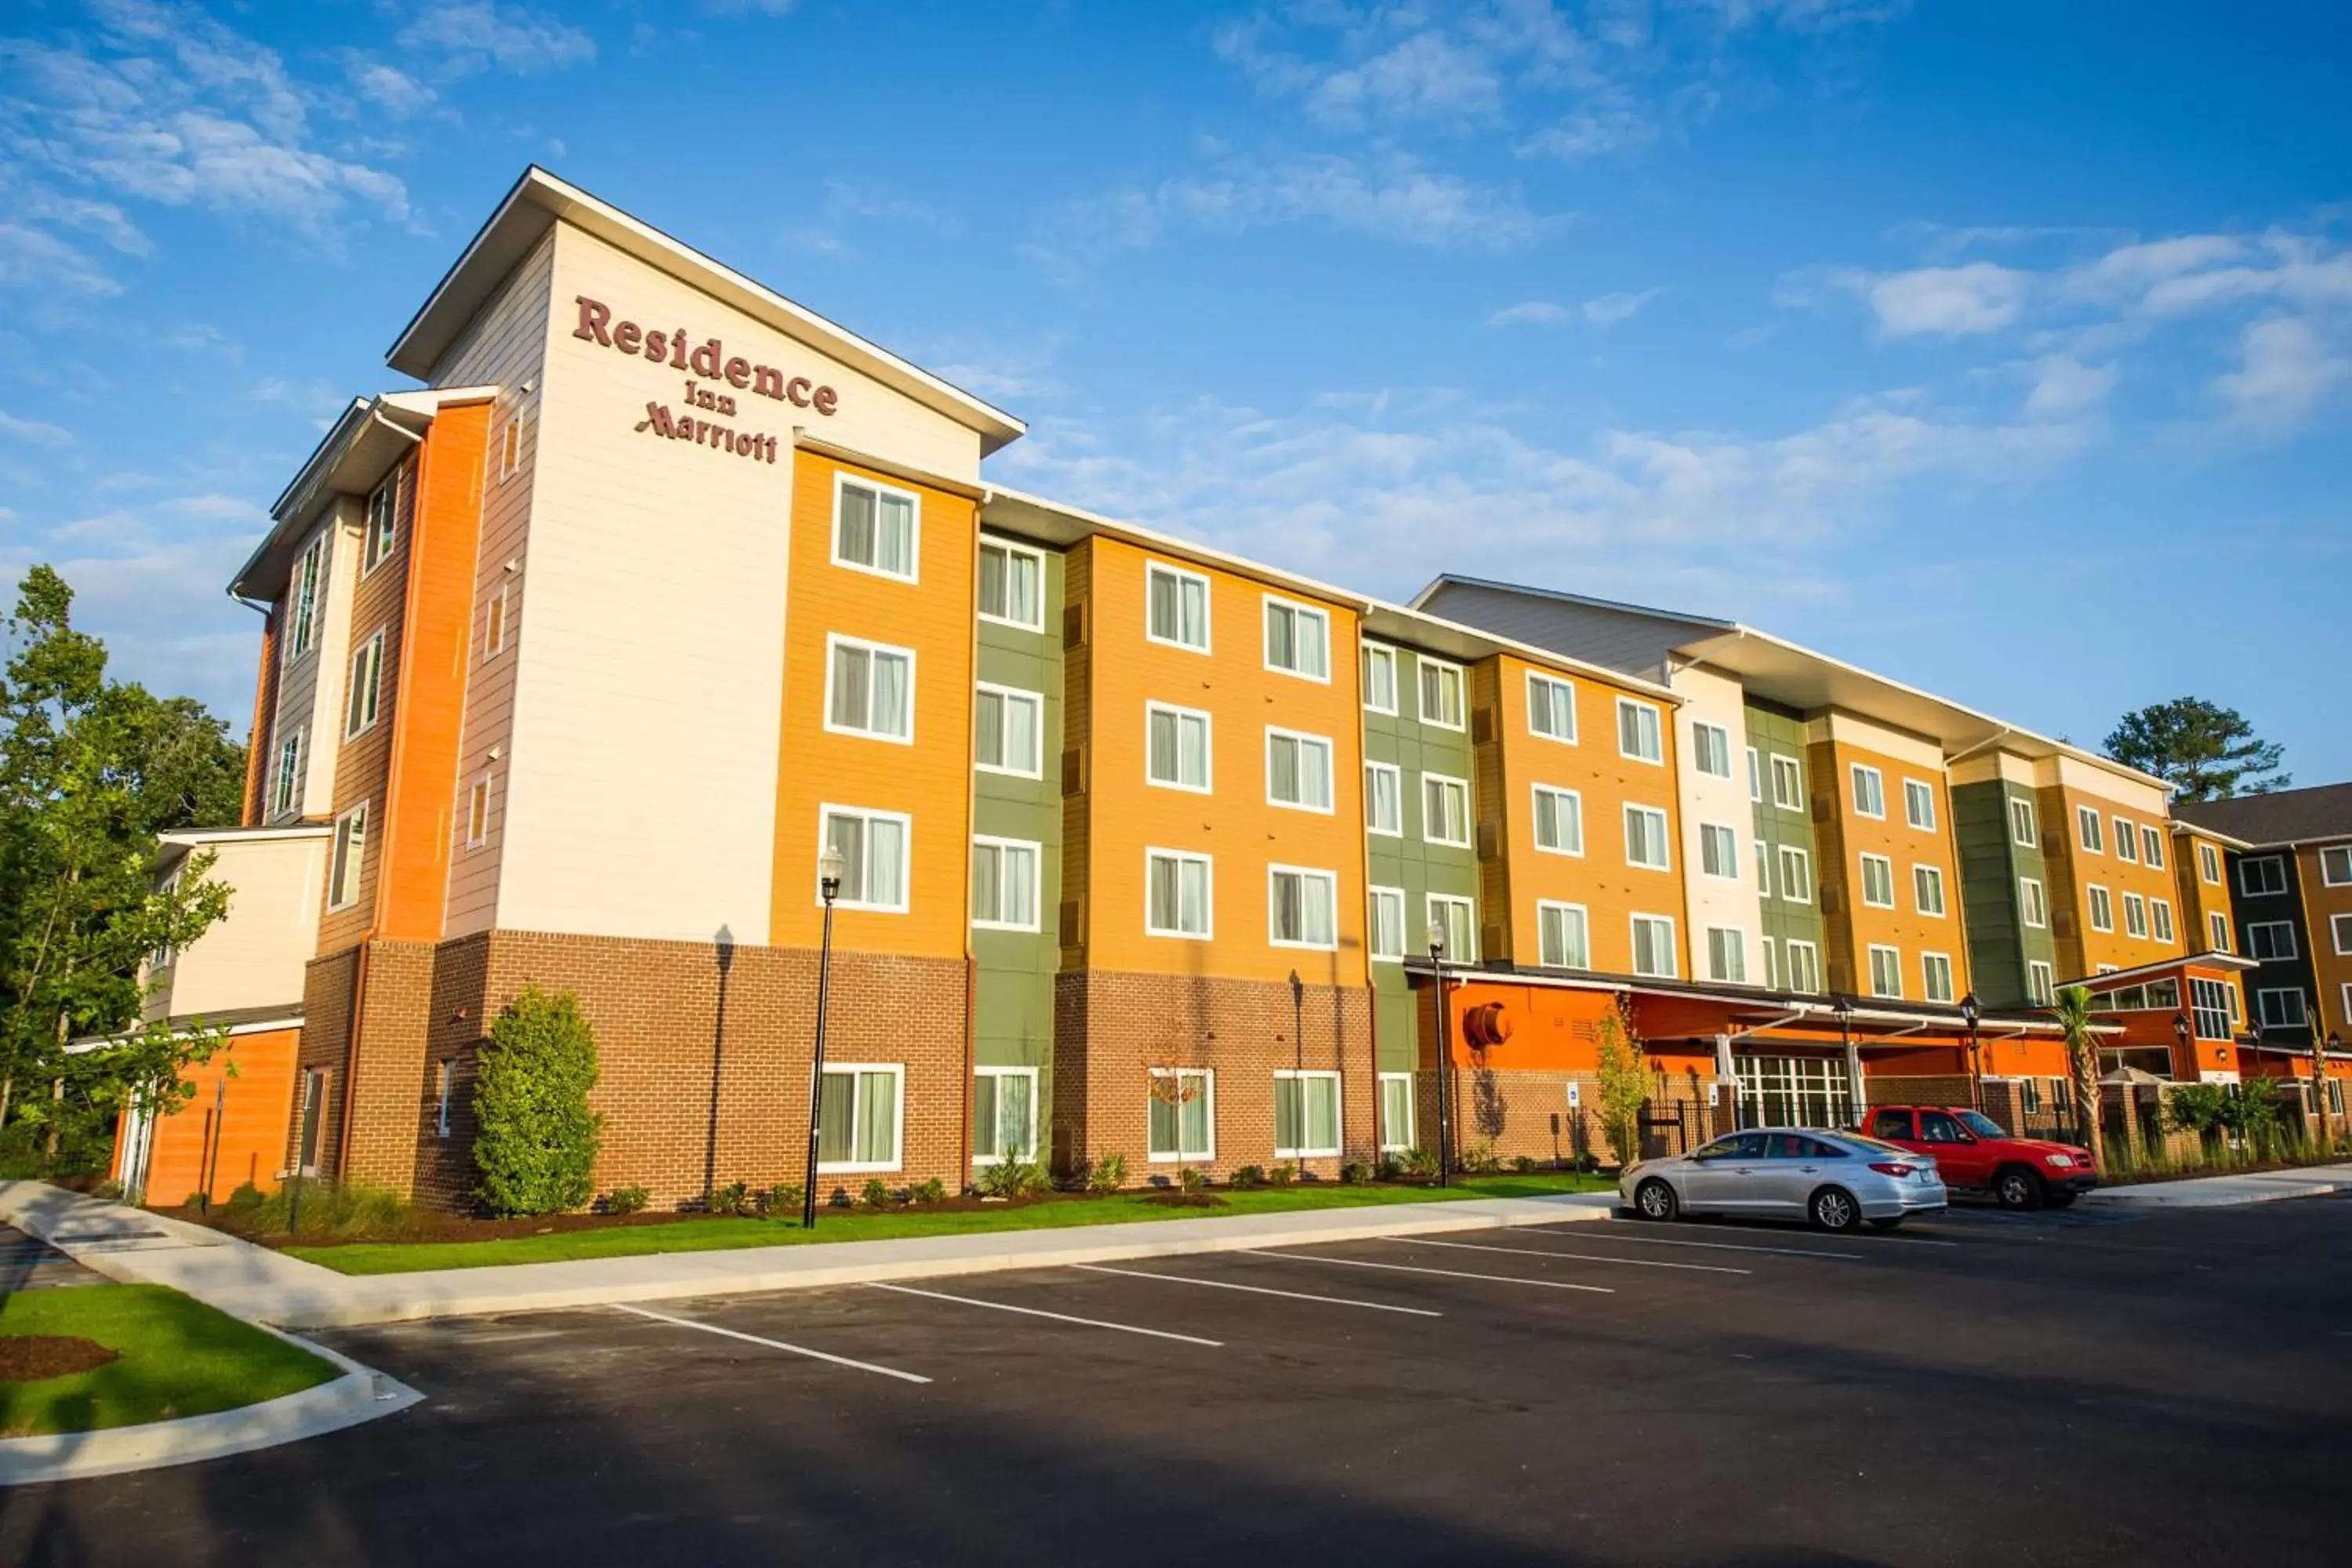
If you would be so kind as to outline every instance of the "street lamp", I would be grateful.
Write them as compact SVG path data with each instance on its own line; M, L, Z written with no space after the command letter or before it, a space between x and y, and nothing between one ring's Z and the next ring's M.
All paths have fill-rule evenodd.
M835 907L845 869L845 857L829 841L818 857L819 885L824 909L814 1036L810 1082L810 1123L804 1179L803 1228L813 1229L815 1222L822 1088L829 986L830 954Z
M1442 1188L1448 1185L1450 1131L1448 1082L1450 1076L1449 1022L1444 963L1447 930L1444 920L1433 914L1428 926L1429 950L1434 973L1437 1029L1436 1106L1439 1124L1437 1184Z
M1983 1110L1982 1078L1979 1038L1980 1006L1977 995L1972 991L1963 996L1959 1005L1961 1014L1969 1030L1969 1058L1971 1072L1974 1108L1981 1113Z
M1292 1084L1295 1121L1293 1134L1296 1147L1307 1147L1306 1128L1307 1115L1303 1073L1303 982L1295 968L1286 978L1294 1002L1294 1078ZM1279 1145L1281 1130L1277 1123L1276 1141Z
M1858 1129L1866 1124L1866 1096L1863 1081L1857 1047L1852 1035L1853 998L1842 991L1832 997L1833 1011L1840 1026L1842 1049L1849 1092L1850 1108L1855 1125Z

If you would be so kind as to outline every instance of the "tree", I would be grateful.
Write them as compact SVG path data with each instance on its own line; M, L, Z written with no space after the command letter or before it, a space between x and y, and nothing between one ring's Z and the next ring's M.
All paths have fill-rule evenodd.
M592 1197L593 1167L600 1148L603 1117L590 1110L589 1094L598 1079L597 1054L592 1029L570 993L548 994L528 986L495 1024L481 1055L473 1101L477 1123L474 1156L480 1177L478 1194L488 1210L499 1215L537 1215L580 1208Z
M1649 1094L1640 1043L1634 1036L1622 1000L1606 1008L1598 1021L1597 1078L1603 1134L1622 1169L1640 1159L1640 1111Z
M2127 713L2105 740L2104 748L2113 759L2175 784L2180 799L2197 801L2276 791L2291 784L2292 776L2279 771L2284 751L2278 744L2261 741L2242 714L2198 698L2185 697Z
M2091 1150L2097 1168L2106 1169L2099 1082L2097 1041L2092 1028L2096 1016L2091 994L2084 986L2069 986L2059 992L2053 1011L2062 1029L2067 1053L2073 1092L2085 1145Z
M158 948L185 946L226 912L229 889L210 879L211 856L193 856L167 888L155 886L159 831L234 817L243 763L224 726L189 699L160 701L139 686L109 679L104 644L71 626L72 589L44 564L28 571L5 627L10 654L0 678L0 1134L13 1122L46 1128L45 1152L54 1161L69 1131L89 1146L131 1097L156 1104L185 1097L180 1071L218 1047L202 1033L174 1043L167 1029L142 1027L131 1052L66 1053L75 1037L116 1035L134 1024L148 996L141 979L142 960ZM45 1097L20 1092L34 1082L49 1090Z

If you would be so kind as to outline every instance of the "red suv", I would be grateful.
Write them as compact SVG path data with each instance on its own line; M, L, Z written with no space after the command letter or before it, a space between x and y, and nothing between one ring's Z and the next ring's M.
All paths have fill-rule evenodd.
M1996 1122L1974 1110L1945 1107L1889 1106L1873 1109L1867 1126L1871 1136L1932 1157L1948 1188L1990 1193L2004 1208L2064 1207L2098 1184L2095 1158L2087 1149L2049 1141L2012 1137Z

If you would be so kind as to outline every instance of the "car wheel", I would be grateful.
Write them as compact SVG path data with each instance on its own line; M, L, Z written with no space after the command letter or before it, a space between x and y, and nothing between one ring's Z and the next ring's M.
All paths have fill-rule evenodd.
M2002 1208L2012 1210L2025 1210L2038 1207L2043 1200L2042 1185L2039 1177L2031 1171L2020 1166L2010 1166L1997 1172L1992 1184L1993 1194Z
M1841 1187L1825 1187L1813 1194L1809 1205L1809 1211L1813 1223L1822 1230L1837 1233L1853 1231L1863 1220L1858 1204L1852 1194Z
M2054 1209L2063 1209L2073 1205L2079 1194L2071 1191L2063 1192L2046 1192L2043 1196L2043 1202L2049 1207Z
M1663 1222L1673 1221L1678 1216L1679 1202L1674 1190L1668 1183L1661 1179L1653 1178L1641 1184L1634 1195L1635 1212L1644 1219Z
M1903 1223L1903 1216L1897 1215L1883 1218L1874 1218L1867 1221L1869 1227L1874 1231L1885 1233L1896 1231Z

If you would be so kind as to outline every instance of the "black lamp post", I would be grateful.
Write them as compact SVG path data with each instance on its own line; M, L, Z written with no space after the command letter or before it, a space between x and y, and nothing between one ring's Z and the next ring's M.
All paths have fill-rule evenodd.
M1294 1065L1293 1093L1295 1123L1293 1131L1296 1147L1307 1147L1306 1129L1307 1112L1303 1074L1303 982L1295 968L1286 978L1294 1002ZM1281 1129L1276 1127L1276 1142L1280 1142Z
M1981 1113L1983 1110L1982 1074L1979 1036L1980 1005L1976 995L1972 991L1962 997L1959 1006L1969 1032L1969 1053L1974 1108Z
M1450 1139L1448 1081L1450 1075L1450 1031L1444 962L1446 934L1445 922L1433 915L1428 925L1429 950L1434 973L1437 1029L1436 1050L1436 1106L1438 1117L1437 1184L1442 1189L1449 1184Z
M819 982L810 1085L810 1122L805 1171L803 1228L813 1229L815 1220L821 1118L821 1100L829 987L830 953L835 908L845 868L845 856L829 842L819 855L820 889L824 906Z
M2189 1062L2192 1072L2195 1068L2191 1026L2186 1015L2177 1012L2170 1023L2177 1044L2175 1068L2177 1074L2183 1060Z

